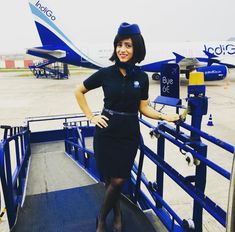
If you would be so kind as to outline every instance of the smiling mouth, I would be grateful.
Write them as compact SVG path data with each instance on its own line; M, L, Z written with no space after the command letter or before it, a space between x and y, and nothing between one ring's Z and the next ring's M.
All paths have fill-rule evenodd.
M120 58L125 58L129 56L127 55L120 55L119 54Z

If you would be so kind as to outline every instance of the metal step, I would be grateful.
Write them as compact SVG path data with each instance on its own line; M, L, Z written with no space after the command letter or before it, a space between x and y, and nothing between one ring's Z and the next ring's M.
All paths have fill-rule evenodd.
M12 231L17 232L37 232L41 231L48 232L58 231L63 232L76 231L87 232L91 232L95 231L95 224L96 218L103 200L105 188L103 183L97 183L80 168L68 157L64 153L64 142L50 142L46 143L31 144L32 155L25 201L23 207L19 209L17 222ZM123 218L123 231L148 232L163 231L161 230L156 230L144 212L122 195L121 206ZM108 216L107 223L108 232L112 230L112 213Z
M103 199L105 188L102 183L101 183L75 188L27 196L25 202L24 207L20 209L17 222L12 231L15 232L40 232L38 231L51 232L55 231L66 232L74 231L81 232L95 232L96 217ZM157 232L153 226L142 211L136 206L124 197L121 199L121 206L123 218L123 232L133 231L138 232ZM109 214L107 221L107 232L112 231L112 214ZM162 230L156 230L160 232Z

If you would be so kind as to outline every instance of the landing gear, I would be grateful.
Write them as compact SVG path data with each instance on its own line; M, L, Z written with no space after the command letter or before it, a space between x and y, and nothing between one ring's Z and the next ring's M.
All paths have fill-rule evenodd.
M152 76L152 80L154 80L159 81L160 79L160 74L158 73L153 73Z

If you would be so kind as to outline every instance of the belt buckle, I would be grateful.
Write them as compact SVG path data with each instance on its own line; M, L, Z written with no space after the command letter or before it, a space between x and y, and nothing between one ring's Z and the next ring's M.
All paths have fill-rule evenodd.
M111 116L112 115L114 114L112 110L108 110L108 112Z

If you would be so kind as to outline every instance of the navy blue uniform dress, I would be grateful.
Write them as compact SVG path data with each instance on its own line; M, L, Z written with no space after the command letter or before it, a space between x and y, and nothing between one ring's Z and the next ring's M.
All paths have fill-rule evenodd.
M94 151L98 169L103 176L125 178L129 177L134 161L136 155L139 142L140 132L138 117L138 112L140 100L148 100L148 93L149 83L147 74L142 71L138 70L134 74L123 76L117 66L114 65L109 67L100 69L100 70L93 74L83 82L84 86L89 90L101 87L103 88L104 96L104 109L120 112L131 113L127 115L113 114L104 110L103 110L102 114L109 118L108 127L104 128L100 128L96 125L94 137Z

